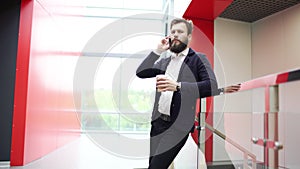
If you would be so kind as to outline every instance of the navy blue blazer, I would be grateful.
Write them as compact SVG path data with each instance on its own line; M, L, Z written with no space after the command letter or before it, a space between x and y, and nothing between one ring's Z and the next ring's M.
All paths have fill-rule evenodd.
M193 127L194 122L195 118L195 107L197 99L214 95L218 93L218 87L215 75L210 64L208 60L204 54L197 53L190 48L188 54L184 60L179 73L178 77L177 82L181 82L181 87L180 91L174 91L172 99L170 113L171 121L176 128L185 131L190 131ZM171 59L171 57L165 52L160 56L152 52L144 59L144 60L139 66L136 71L136 75L141 78L150 78L155 77L160 74L165 74L168 65ZM156 91L155 100L152 115L152 122L160 116L160 114L158 111L158 103L161 93Z

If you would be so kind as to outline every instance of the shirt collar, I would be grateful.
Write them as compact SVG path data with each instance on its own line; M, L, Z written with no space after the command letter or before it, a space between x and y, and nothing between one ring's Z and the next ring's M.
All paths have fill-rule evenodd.
M169 52L171 53L171 58L174 58L179 56L180 57L186 58L184 57L187 56L189 51L189 48L187 48L181 52L177 54L173 52Z

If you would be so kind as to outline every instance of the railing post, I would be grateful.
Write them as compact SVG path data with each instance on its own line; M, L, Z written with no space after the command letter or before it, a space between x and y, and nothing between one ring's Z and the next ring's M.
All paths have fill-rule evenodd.
M205 126L206 120L206 98L204 98L200 100L200 113L199 117L200 117L199 125L203 127ZM205 136L206 130L201 130L201 133L199 135L199 142L200 148L205 155L205 145L206 138ZM202 144L203 142L204 144Z
M265 138L263 139L268 140L274 142L278 141L278 120L279 104L278 85L276 85L272 86L266 87L266 96L265 94L266 102L266 110L264 118L265 116L264 134ZM279 164L278 157L278 149L274 149L270 148L267 144L264 147L264 161L267 166L274 168L278 168Z

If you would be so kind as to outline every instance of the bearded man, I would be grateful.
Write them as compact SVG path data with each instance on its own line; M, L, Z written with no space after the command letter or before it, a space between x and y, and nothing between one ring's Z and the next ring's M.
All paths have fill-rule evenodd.
M192 38L193 23L187 20L176 18L170 23L170 35L162 39L157 45L157 49L151 52L137 68L136 75L141 78L151 78L156 77L156 89L155 101L153 109L151 121L150 142L150 146L149 169L167 169L186 142L190 132L194 132L195 109L196 99L218 94L218 87L215 75L208 60L204 54L197 53L188 46Z

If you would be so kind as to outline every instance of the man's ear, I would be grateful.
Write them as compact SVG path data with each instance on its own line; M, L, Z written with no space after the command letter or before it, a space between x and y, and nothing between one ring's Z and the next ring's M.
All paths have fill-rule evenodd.
M189 34L188 37L188 38L189 43L192 39L192 34Z

